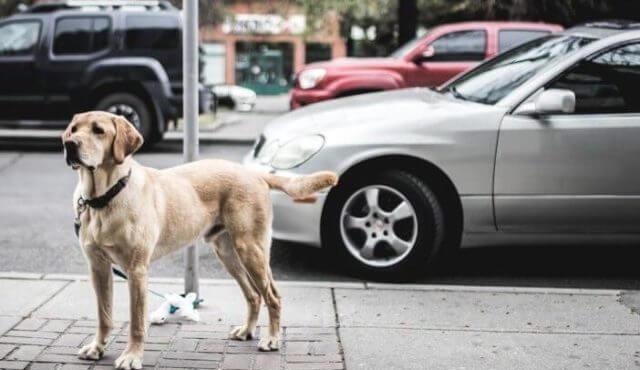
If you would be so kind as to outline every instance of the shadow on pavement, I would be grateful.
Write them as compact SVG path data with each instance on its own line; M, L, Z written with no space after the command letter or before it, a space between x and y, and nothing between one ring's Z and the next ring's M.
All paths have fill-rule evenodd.
M418 278L416 283L436 284L495 286L518 286L605 289L640 289L640 270L637 265L640 260L640 247L604 245L602 246L538 246L491 247L461 250L455 256L437 263L434 270ZM309 276L309 280L318 280L313 277L322 277L328 280L358 280L354 276L342 271L332 257L318 249L287 243L277 242L272 249L272 262L282 278L286 278L289 273ZM287 263L287 273L283 275L283 263Z

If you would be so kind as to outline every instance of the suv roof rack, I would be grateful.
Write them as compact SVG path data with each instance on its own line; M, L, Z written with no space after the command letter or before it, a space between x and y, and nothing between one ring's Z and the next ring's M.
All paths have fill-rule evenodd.
M28 8L25 12L34 13L43 13L67 9L98 8L102 10L110 10L137 9L142 8L150 10L175 10L176 8L167 0L56 0L52 1L42 1Z

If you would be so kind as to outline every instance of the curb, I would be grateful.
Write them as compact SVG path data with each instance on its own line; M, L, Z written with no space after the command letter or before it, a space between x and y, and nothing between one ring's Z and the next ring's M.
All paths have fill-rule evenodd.
M612 289L555 288L551 287L524 287L490 286L452 285L428 284L394 284L367 282L304 281L278 281L278 286L289 287L339 289L394 291L454 292L481 293L492 294L496 293L505 294L547 294L570 295L613 296L621 295L622 290ZM13 272L0 272L0 279L15 280L73 281L88 281L88 276L80 274L48 274ZM183 278L159 277L150 277L148 283L159 284L170 284L183 285ZM200 279L200 285L237 285L234 279Z

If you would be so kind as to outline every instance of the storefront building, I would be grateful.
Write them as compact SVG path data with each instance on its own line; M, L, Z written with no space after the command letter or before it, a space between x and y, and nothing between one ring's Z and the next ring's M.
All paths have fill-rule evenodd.
M296 9L278 10L278 2L272 1L267 5L258 1L238 1L230 4L227 10L229 15L221 25L201 28L201 36L205 65L203 76L206 84L235 84L249 88L260 94L280 94L289 90L295 73L308 63L345 56L346 52L344 40L340 36L338 18L330 14L320 22L322 29L307 33L307 20L304 14Z

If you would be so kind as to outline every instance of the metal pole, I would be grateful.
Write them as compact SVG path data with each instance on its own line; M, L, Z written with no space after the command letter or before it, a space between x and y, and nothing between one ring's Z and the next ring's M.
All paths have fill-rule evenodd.
M198 131L198 50L198 0L183 0L183 107L184 131L183 154L185 163L197 160L199 150ZM185 292L195 292L199 295L198 260L197 244L193 244L186 249L185 256Z

